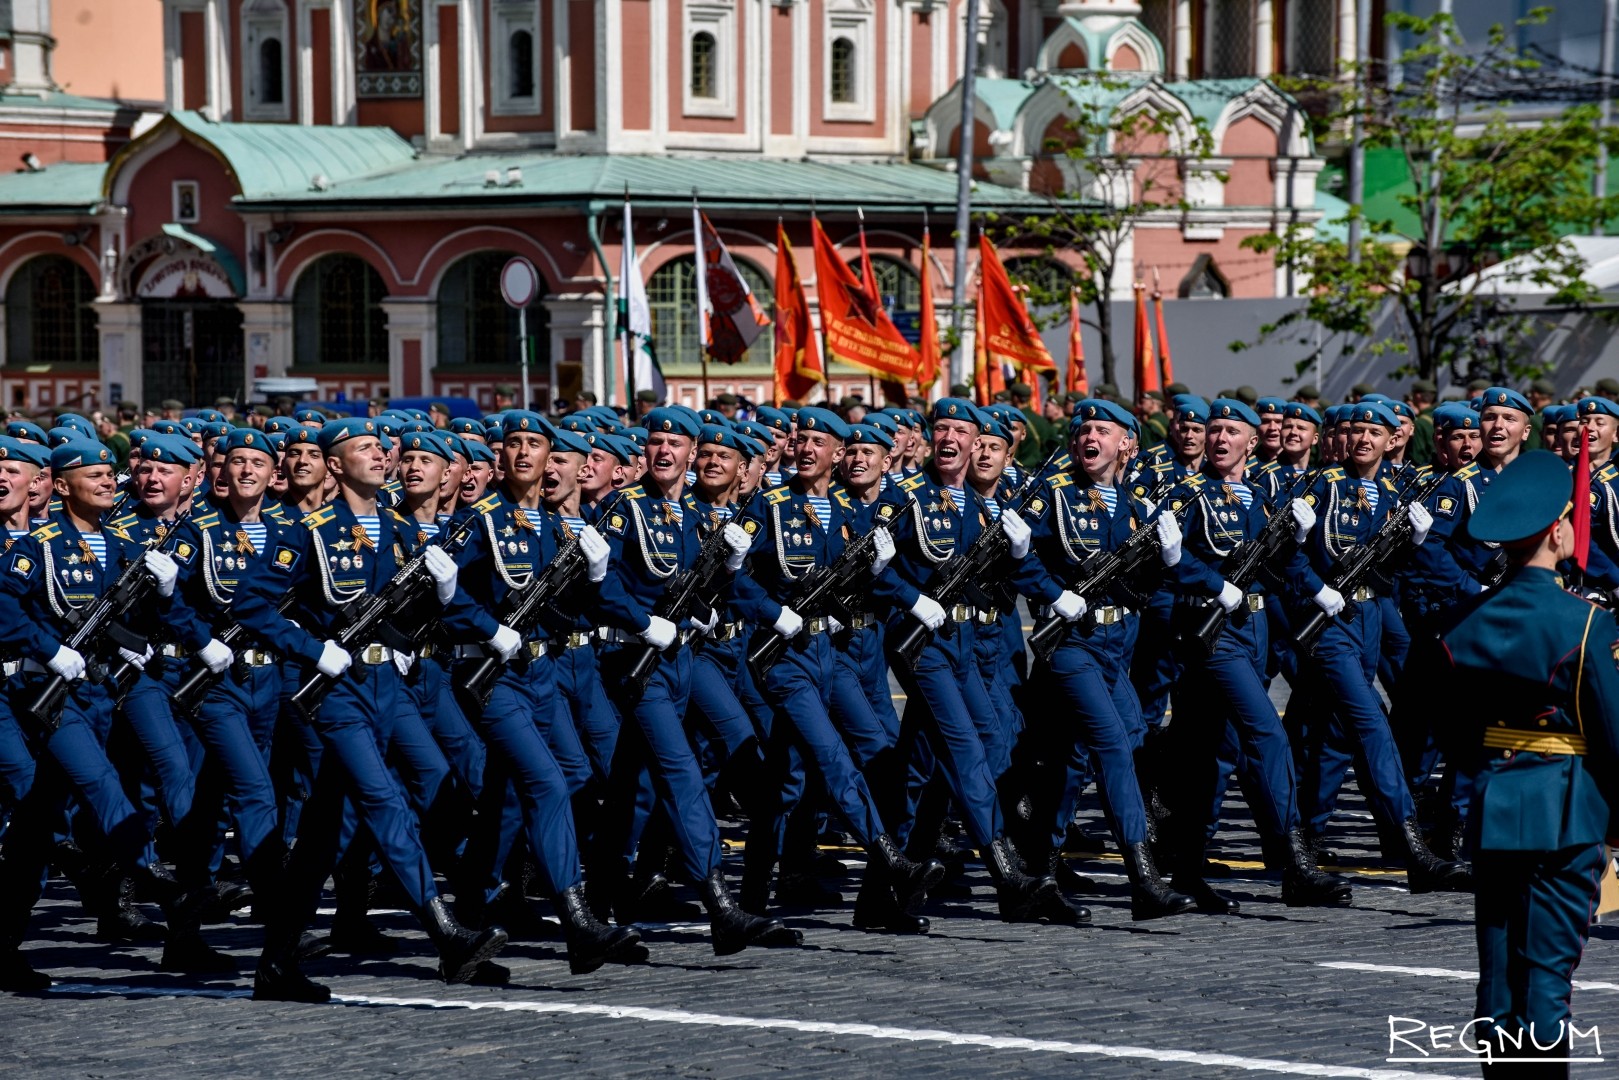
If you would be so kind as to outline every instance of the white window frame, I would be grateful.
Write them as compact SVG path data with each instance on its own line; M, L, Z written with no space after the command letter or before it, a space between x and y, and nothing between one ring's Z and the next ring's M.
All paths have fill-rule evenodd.
M292 94L296 83L292 74L292 44L290 38L288 12L282 0L251 0L241 11L241 54L243 62L243 114L247 121L289 121L292 117ZM281 46L281 74L282 100L278 103L259 102L259 89L261 84L260 45L267 38L277 39Z
M171 187L171 215L174 222L184 224L194 224L200 220L201 212L200 204L201 200L200 185L196 180L174 180ZM188 216L181 213L182 192L190 190L193 212Z
M822 112L825 119L831 121L851 121L871 123L875 121L876 56L875 11L858 0L847 0L827 7L823 19L822 80ZM832 42L839 37L849 38L854 46L854 100L850 102L835 102L832 98Z
M490 110L492 115L539 115L541 111L544 48L540 31L540 17L538 0L492 0L489 49L490 65ZM532 67L533 77L532 93L524 98L510 95L509 44L511 36L521 30L531 34L533 53Z
M698 3L682 5L682 78L681 83L682 113L689 116L734 119L737 113L737 20L734 6L724 0L702 0ZM715 39L715 96L711 98L696 97L691 93L692 55L693 36L700 32L708 32Z

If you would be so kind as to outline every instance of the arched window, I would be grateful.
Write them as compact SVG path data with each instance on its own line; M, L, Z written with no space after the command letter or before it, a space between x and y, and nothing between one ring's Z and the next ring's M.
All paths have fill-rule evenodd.
M470 364L515 367L520 361L518 312L503 301L499 281L501 271L514 252L492 251L471 254L453 265L444 276L438 289L438 363L442 365ZM534 342L533 361L546 371L550 354L548 314L542 302L529 306L526 326Z
M535 89L534 66L534 41L532 33L527 30L517 30L511 34L508 43L508 97L513 98L532 98Z
M6 363L11 366L42 363L93 364L100 362L96 315L92 302L97 292L89 273L66 256L46 255L27 260L13 275L6 291Z
M653 323L653 336L661 366L668 370L675 365L700 365L699 325L696 313L695 259L689 255L669 261L654 272L648 282L648 297ZM773 313L773 286L763 273L749 262L732 256L755 298L767 315ZM757 337L744 355L742 363L769 365L773 355L773 337L768 328Z
M1040 306L1066 302L1075 278L1074 272L1068 267L1055 259L1043 256L1008 259L1005 264L1009 276L1015 285L1021 284L1028 287L1027 302L1031 305Z
M1291 0L1287 10L1286 32L1287 38L1286 72L1291 75L1331 78L1337 72L1335 0Z
M387 316L380 303L388 294L381 275L361 257L345 254L334 254L321 257L299 275L294 290L294 320L295 364L388 364Z
M854 42L846 37L837 37L832 44L830 93L832 102L836 104L854 104L857 100L857 69L855 64L856 48Z
M1253 74L1251 48L1253 35L1252 20L1252 0L1209 0L1208 13L1208 31L1209 61L1207 65L1207 76L1214 78L1245 77Z
M689 86L690 94L693 98L713 99L717 97L717 43L714 35L706 31L701 31L693 35L691 42L691 65Z
M259 103L265 105L281 105L284 99L282 51L282 43L278 38L270 37L261 41L259 49Z

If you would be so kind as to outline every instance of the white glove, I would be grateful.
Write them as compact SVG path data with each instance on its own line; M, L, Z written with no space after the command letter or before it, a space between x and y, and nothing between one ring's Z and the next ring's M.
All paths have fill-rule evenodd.
M801 631L803 627L803 618L790 607L782 606L780 614L773 625L773 629L784 638L791 639L796 637Z
M673 622L655 615L650 617L649 625L640 635L641 639L646 643L661 651L668 649L674 643L677 633L677 628Z
M234 659L232 649L216 638L212 638L197 653L198 658L213 674L219 674L223 672L230 666Z
M940 604L931 597L922 593L913 604L910 610L911 614L921 621L930 632L936 630L944 623L946 613Z
M1182 557L1183 534L1173 513L1165 513L1154 520L1160 543L1162 560L1167 567L1175 567Z
M1316 524L1317 516L1312 507L1301 498L1295 498L1289 504L1288 509L1297 526L1294 537L1297 542L1302 544Z
M1343 596L1339 591L1325 584L1320 591L1312 598L1314 603L1329 617L1336 617L1345 608L1345 601Z
M880 575L890 563L897 550L891 535L886 526L879 526L874 530L873 537L874 557L871 568L873 576Z
M1228 615L1244 603L1245 593L1231 582L1223 582L1221 592L1216 600Z
M316 664L317 671L329 677L336 678L344 674L352 664L352 656L334 640L328 640L324 642L321 656Z
M587 578L593 583L600 583L606 576L610 555L610 546L592 526L586 526L578 533L579 549L587 561Z
M1071 591L1065 589L1051 604L1051 611L1065 621L1071 622L1083 616L1089 608L1084 599Z
M53 673L69 681L77 680L85 676L86 664L81 654L63 644L46 664Z
M1022 559L1029 553L1031 538L1031 529L1014 510L1005 510L1001 515L999 520L1004 533L1008 540L1011 554L1014 559Z
M152 649L148 646L143 654L122 647L118 650L120 657L139 670L144 671L147 664L154 654Z
M401 677L407 676L411 667L414 663L416 658L414 652L406 652L395 650L392 657L393 664Z
M1433 518L1430 512L1419 502L1413 502L1409 508L1409 518L1412 528L1412 539L1414 544L1419 546L1423 544L1427 538L1433 524Z
M711 635L719 620L719 612L717 608L710 608L708 617L706 621L699 620L694 615L691 620L694 626L706 636Z
M178 572L178 564L167 554L156 549L149 549L144 556L145 567L153 578L160 595L166 598L173 595Z
M734 574L740 569L752 545L752 539L742 527L734 522L728 522L722 529L722 538L729 551L725 561L726 569Z
M510 627L502 624L497 629L492 637L486 643L502 663L508 662L516 653L522 642L521 635Z
M842 632L845 628L843 624L833 616L829 615L825 617L829 632L835 634Z
M424 555L424 567L433 580L435 593L441 605L446 605L454 598L459 568L455 561L441 546L433 545L427 548Z

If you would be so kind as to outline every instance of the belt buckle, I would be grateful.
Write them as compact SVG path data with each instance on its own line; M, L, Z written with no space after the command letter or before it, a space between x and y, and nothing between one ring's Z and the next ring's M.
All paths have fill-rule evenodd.
M538 640L532 640L527 643L527 649L530 659L537 659L545 655L545 643Z
M1250 612L1258 612L1264 609L1264 599L1263 595L1250 593L1246 599L1247 607Z
M1105 626L1113 625L1119 621L1119 609L1113 606L1107 606L1097 609L1096 613L1098 625Z
M361 663L369 665L379 665L384 662L383 646L379 644L373 644L363 647Z
M814 635L819 634L825 631L828 626L824 617L816 617L809 620L806 624L806 629L809 635Z

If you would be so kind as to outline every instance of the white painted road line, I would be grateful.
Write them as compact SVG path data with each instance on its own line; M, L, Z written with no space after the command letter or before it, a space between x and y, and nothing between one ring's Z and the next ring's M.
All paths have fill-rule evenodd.
M1442 1077L1464 1080L1452 1074L1293 1062L1204 1051L1163 1050L1145 1047L1034 1039L876 1025L748 1017L636 1006L521 1000L450 1000L422 997L405 998L334 994L332 1003L359 1007L488 1010L520 1013L589 1016L697 1026L742 1028L846 1036L902 1042L924 1043L1076 1056L1144 1060L1305 1077L1341 1077L1353 1080L1429 1080ZM112 996L181 996L229 999L249 997L247 990L181 989L65 983L52 986L52 993Z
M1462 980L1476 982L1479 974L1475 971L1437 968L1381 965L1366 963L1342 961L1338 962L1319 962L1317 966L1334 969ZM1578 990L1592 990L1619 991L1619 983L1575 980L1571 985Z

